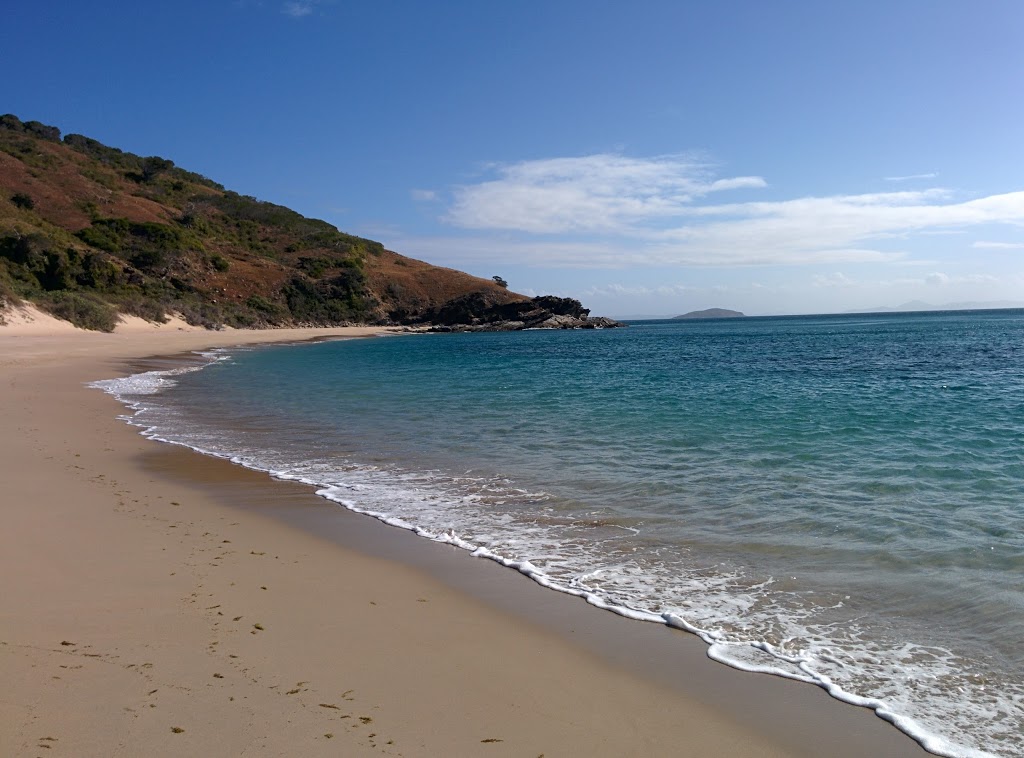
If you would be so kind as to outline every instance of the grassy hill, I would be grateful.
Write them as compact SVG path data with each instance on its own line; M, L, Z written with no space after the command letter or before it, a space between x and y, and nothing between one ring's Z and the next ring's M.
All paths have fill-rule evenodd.
M192 324L257 328L282 325L334 325L350 323L416 323L451 300L476 292L485 293L491 303L527 300L492 281L418 261L384 249L381 243L343 233L325 221L307 218L289 209L225 189L222 185L159 157L139 157L74 133L62 137L57 127L0 115L0 304L25 300L85 328L111 330L121 312L160 322L170 313L179 313Z

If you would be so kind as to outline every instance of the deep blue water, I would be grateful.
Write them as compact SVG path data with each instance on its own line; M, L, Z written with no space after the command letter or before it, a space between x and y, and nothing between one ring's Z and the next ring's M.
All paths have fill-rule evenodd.
M155 387L143 377L117 385L125 399L141 404L135 422L152 428L151 434L320 485L324 496L502 561L546 583L629 615L692 629L709 642L709 654L731 665L818 682L843 699L870 705L939 753L1024 755L1024 311L767 318L706 321L638 322L622 330L408 336L231 351L202 371L177 375L156 394L132 395Z

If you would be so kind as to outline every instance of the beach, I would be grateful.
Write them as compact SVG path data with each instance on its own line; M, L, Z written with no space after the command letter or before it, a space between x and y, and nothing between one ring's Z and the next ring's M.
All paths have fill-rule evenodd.
M128 374L155 356L179 356L217 346L370 336L383 330L371 328L207 332L174 322L159 328L135 320L113 334L85 333L35 315L0 327L0 365L4 426L0 447L4 528L0 532L0 679L0 755L273 755L533 756L596 755L806 756L923 755L921 747L870 712L837 702L817 687L732 670L707 659L705 644L681 632L618 617L542 588L512 571L345 511L313 495L312 489L146 439L118 418L125 408L87 382Z

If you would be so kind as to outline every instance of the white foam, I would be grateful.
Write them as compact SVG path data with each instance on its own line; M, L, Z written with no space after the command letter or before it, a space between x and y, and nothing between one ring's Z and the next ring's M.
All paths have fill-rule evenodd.
M156 394L176 385L176 381L173 377L201 370L211 362L227 360L231 357L223 350L210 350L195 353L208 360L207 363L177 367L172 369L148 371L123 377L90 382L87 386L100 389L114 396L131 407L130 397Z

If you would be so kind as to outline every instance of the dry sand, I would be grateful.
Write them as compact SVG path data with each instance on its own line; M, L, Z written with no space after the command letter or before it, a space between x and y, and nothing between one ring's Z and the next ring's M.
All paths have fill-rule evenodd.
M123 410L114 400L83 383L126 373L129 359L222 345L372 334L372 329L207 332L176 323L159 328L133 322L112 335L84 333L29 314L0 327L0 684L0 756L548 756L711 756L922 755L916 745L868 712L837 703L815 688L732 671L707 660L697 642L664 628L624 620L535 586L511 572L335 508L303 488L143 438L115 417Z

